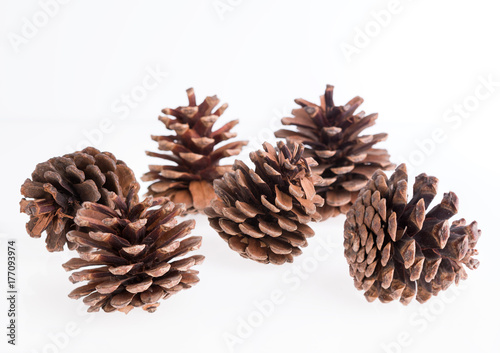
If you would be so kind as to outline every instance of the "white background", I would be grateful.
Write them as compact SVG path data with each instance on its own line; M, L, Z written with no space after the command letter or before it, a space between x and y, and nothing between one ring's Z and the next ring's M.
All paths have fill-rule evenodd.
M17 348L6 345L6 299L0 300L0 352L136 352L140 351L229 352L227 334L242 338L233 348L238 352L500 352L498 253L500 246L497 222L499 192L498 129L500 88L499 9L495 1L408 0L390 1L195 1L60 1L59 9L41 9L48 0L0 1L0 143L1 163L0 274L5 272L5 240L18 239L19 334ZM343 256L342 239L344 217L313 226L317 234L293 265L266 266L239 258L198 215L194 234L204 236L203 254L208 258L200 268L200 284L162 303L154 315L136 309L129 314L85 314L81 303L66 297L73 287L61 266L72 254L46 252L43 241L28 238L23 227L28 217L19 213L20 186L39 162L83 146L90 135L96 147L110 151L128 163L139 177L154 160L144 155L144 150L156 148L148 135L166 132L156 118L162 108L188 104L184 89L193 86L199 99L215 94L230 105L224 120L239 118L238 135L253 142L239 157L248 162L248 153L279 127L278 118L289 114L298 96L318 103L327 82L335 85L335 103L344 104L357 94L366 100L362 107L368 113L379 112L379 121L371 132L389 132L389 140L382 145L390 150L395 163L408 161L411 180L422 171L440 178L439 194L452 190L460 196L460 217L478 221L483 234L478 245L481 265L462 285L421 305L368 303L354 287ZM255 303L268 300L277 290L283 298L263 321ZM142 82L155 70L162 73L142 97ZM237 331L249 317L254 326L240 337ZM140 102L122 103L123 95L135 94ZM461 117L452 111L465 104L467 108ZM5 293L5 277L1 276L0 290ZM292 272L300 270L304 273L302 280ZM481 81L494 81L489 90ZM321 241L330 243L326 254ZM347 55L342 49L349 46L353 52ZM108 132L97 131L103 123Z

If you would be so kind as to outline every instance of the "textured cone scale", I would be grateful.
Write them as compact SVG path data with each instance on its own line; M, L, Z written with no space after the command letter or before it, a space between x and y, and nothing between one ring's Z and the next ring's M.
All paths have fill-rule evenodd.
M157 196L165 196L174 202L185 204L189 213L195 213L203 210L216 197L212 185L214 179L220 178L223 174L231 169L231 165L219 166L221 158L238 155L247 141L231 142L215 149L220 143L236 136L231 130L239 121L235 120L229 122L217 130L213 130L213 125L227 108L227 104L222 105L213 111L220 101L216 96L208 97L199 105L196 104L194 90L191 88L187 90L189 106L173 109L167 108L162 111L164 115L160 116L159 120L163 122L168 130L173 130L175 134L164 136L152 136L153 140L157 141L159 150L166 153L146 152L148 156L157 157L171 162L167 165L149 165L149 172L142 177L142 181L153 181L148 190L148 195Z
M109 207L94 203L86 202L78 212L75 221L81 228L77 231L70 231L67 236L69 240L79 245L78 250L80 257L72 259L62 266L67 270L79 270L71 274L70 279L73 283L87 281L86 284L72 291L68 297L76 299L83 297L84 304L90 305L89 312L98 311L102 308L105 312L121 311L127 313L135 307L141 307L149 312L154 312L159 305L159 299L165 299L182 290L189 288L198 282L198 271L190 269L194 265L201 264L205 258L201 255L182 257L201 246L201 237L186 237L194 227L196 221L190 220L177 224L176 217L185 212L184 205L175 204L162 197L156 198L149 197L139 203L133 197L137 190L132 190L126 198L115 195L111 196L116 207Z
M322 216L323 220L347 212L361 189L365 186L372 174L378 169L389 170L394 168L389 155L386 150L372 148L375 144L386 139L388 134L383 133L372 135L359 135L363 130L374 125L378 115L374 114L367 115L362 111L356 114L356 110L364 100L357 96L343 106L335 106L333 99L333 86L327 85L325 95L321 97L321 102L320 106L302 99L294 100L301 108L292 110L293 117L282 118L283 125L293 125L297 128L293 130L282 129L274 133L276 137L285 138L289 142L298 142L306 145L305 156L314 158L318 162L318 166L313 168L313 172L319 174L323 179L323 183L315 187L317 193L325 199L325 205L318 209Z
M126 196L136 180L133 172L123 162L116 159L114 155L108 152L101 152L94 148L89 147L81 151L59 157L52 158L46 162L37 165L31 179L27 179L21 187L21 193L24 197L20 203L21 212L25 213L30 216L30 220L26 225L28 234L32 237L38 238L45 230L46 234L46 244L49 251L62 251L65 243L73 250L77 245L66 239L66 233L75 227L73 219L83 202L89 201L105 205L112 205L110 198L110 192Z
M321 220L317 207L323 205L324 200L315 193L314 185L322 180L319 176L312 175L310 168L316 164L312 158L302 158L303 146L298 144L288 146L279 141L277 150L268 143L264 143L264 149L250 154L251 159L255 165L255 171L250 169L242 162L237 160L233 166L234 171L225 174L222 179L214 181L215 192L222 199L212 201L211 206L205 210L211 225L228 244L230 248L236 251L243 257L263 263L282 264L286 262L293 262L293 258L301 253L300 247L308 246L306 238L314 235L313 230L306 224L312 220Z
M416 296L417 301L423 303L447 288L453 283L468 278L464 266L472 270L478 267L479 261L473 258L478 252L474 249L481 234L475 221L468 225L463 218L449 224L449 219L458 212L458 197L452 192L444 194L443 200L430 210L426 211L437 193L438 179L422 174L417 177L413 189L413 199L407 200L408 178L405 165L401 164L389 180L382 170L376 172L366 187L361 191L352 208L347 214L344 237L345 255L349 264L350 273L357 289L363 290L368 301L378 299L384 303L399 299L405 306Z

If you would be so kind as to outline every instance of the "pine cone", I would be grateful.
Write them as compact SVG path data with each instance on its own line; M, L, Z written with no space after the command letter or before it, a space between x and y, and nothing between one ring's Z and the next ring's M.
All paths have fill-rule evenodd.
M363 130L375 124L378 114L371 114L366 117L364 112L354 113L364 100L359 97L355 97L344 106L335 106L333 100L333 86L327 85L325 95L321 97L321 107L315 104L302 99L295 100L302 108L292 110L293 117L286 117L281 120L284 125L296 125L296 131L282 129L274 133L276 137L283 138L290 142L300 142L306 146L305 156L312 157L318 162L318 166L313 168L313 172L318 174L322 177L324 182L316 187L316 192L326 200L325 205L319 209L323 220L347 212L361 189L365 186L372 174L378 169L388 170L394 167L386 150L371 148L377 143L388 138L386 133L358 136Z
M185 212L184 205L175 204L162 197L156 198L149 197L139 203L133 197L136 190L131 190L126 199L115 194L111 197L116 207L109 207L94 203L86 202L78 212L75 221L81 228L77 231L70 231L67 236L68 240L79 245L78 250L80 257L72 259L62 266L68 271L88 267L92 268L71 273L70 279L73 283L88 281L88 283L72 291L68 297L76 299L83 297L84 304L90 305L89 312L99 311L101 307L106 313L117 310L127 313L135 307L141 307L149 312L154 312L159 305L159 300L167 298L181 290L189 288L198 282L197 271L189 269L194 265L203 263L204 256L198 255L184 258L180 258L201 246L201 237L191 237L179 240L189 234L196 224L194 220L185 221L177 225L176 217ZM79 251L90 247L91 251Z
M222 179L214 181L215 192L222 199L212 201L211 206L205 210L211 225L228 244L230 248L236 251L243 257L263 263L282 264L286 262L293 262L293 258L301 253L300 247L308 246L306 238L314 236L314 231L306 224L312 220L320 220L321 216L317 211L317 207L322 205L324 201L315 191L314 185L322 179L312 175L310 167L317 164L312 158L302 158L303 146L298 144L288 146L279 141L277 151L268 143L264 143L264 151L251 152L250 157L255 165L255 171L250 169L240 160L235 161L232 172L226 173Z
M214 147L220 143L236 136L236 133L229 131L238 124L238 120L231 121L215 131L211 130L214 124L229 105L223 104L213 113L213 109L221 102L216 96L207 97L200 105L196 105L194 90L190 87L187 91L190 106L173 109L167 108L161 111L167 116L160 116L159 118L169 130L175 131L175 135L163 136L152 136L152 139L158 142L160 151L168 151L168 153L145 152L150 156L174 162L168 165L149 165L149 172L142 177L142 181L155 181L148 187L148 195L169 197L173 202L185 204L189 213L197 213L209 205L211 200L216 197L212 185L214 179L220 178L223 174L231 169L230 165L220 166L219 161L223 158L238 155L247 141L231 142L214 150Z
M27 179L21 187L21 194L26 197L21 200L20 204L22 212L30 216L30 221L26 224L27 232L31 237L38 238L46 230L46 245L49 252L62 251L66 241L70 249L75 249L76 245L66 240L66 233L75 226L73 219L82 203L86 201L97 202L104 205L112 205L109 196L111 191L121 196L128 193L135 178L134 173L127 167L125 163L116 159L114 155L108 152L101 152L91 146L81 151L54 158L37 165L31 179Z
M345 254L356 288L364 291L368 302L378 298L382 302L388 302L399 299L406 306L416 294L416 300L422 303L446 289L454 282L458 285L459 281L468 278L463 265L472 270L478 267L479 261L473 258L478 252L474 249L481 234L476 222L466 225L464 218L453 222L450 227L448 220L458 212L458 198L453 192L445 193L442 202L426 213L427 208L434 198L437 192L438 179L422 174L417 177L413 189L413 198L408 202L406 165L401 164L389 180L381 170L376 172L366 187L361 191L352 208L347 214L344 237Z

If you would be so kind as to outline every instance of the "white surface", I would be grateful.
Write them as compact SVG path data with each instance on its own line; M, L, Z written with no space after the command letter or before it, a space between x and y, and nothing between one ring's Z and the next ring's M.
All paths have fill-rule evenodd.
M224 333L236 334L240 318L257 315L254 302L269 299L276 289L286 298L234 350L240 352L499 352L498 255L500 244L497 232L499 181L497 122L500 109L500 87L494 87L490 97L478 100L478 106L459 127L455 116L444 121L446 112L473 95L481 77L500 81L500 63L498 7L494 1L402 1L387 25L348 61L342 50L342 43L352 44L357 28L375 31L372 12L393 8L389 1L235 1L73 1L61 6L44 26L16 52L8 39L21 31L25 18L41 17L39 1L0 1L0 100L2 177L0 272L5 273L5 238L18 238L20 303L19 346L7 346L5 334L0 335L0 352L136 352L140 351L229 352ZM380 113L378 124L371 131L391 134L384 146L390 150L396 163L414 157L410 179L423 172L440 177L440 194L453 189L462 202L459 216L478 221L483 234L478 246L481 264L457 290L420 305L367 303L351 282L341 246L344 217L314 226L317 235L295 264L279 267L265 266L241 259L211 230L203 216L196 217L198 225L193 233L205 236L201 251L208 259L200 268L201 283L163 303L154 315L136 309L128 315L82 314L82 304L66 297L73 287L60 265L70 257L69 253L48 254L42 241L29 238L23 229L27 217L18 213L19 187L37 163L86 143L84 132L96 129L105 118L114 130L103 135L96 147L115 153L141 175L152 161L142 150L156 148L148 136L165 132L156 118L161 108L187 104L185 89L194 86L199 99L214 94L230 104L225 119L240 118L239 137L253 140L253 147L276 127L277 118L289 113L297 96L318 102L326 83L335 84L335 102L345 103L357 94L365 98L364 111ZM136 91L151 69L168 73L129 114L122 111L121 95ZM424 160L418 161L418 142L429 138L436 128L448 136ZM314 257L321 240L332 240L331 253L323 262ZM298 285L290 271L317 263ZM6 326L6 300L0 300L0 327ZM234 4L220 18L214 3ZM60 335L69 325L77 332L68 341ZM59 348L52 344L54 334L61 340ZM5 277L1 275L0 291L5 292ZM248 147L241 158L248 160Z

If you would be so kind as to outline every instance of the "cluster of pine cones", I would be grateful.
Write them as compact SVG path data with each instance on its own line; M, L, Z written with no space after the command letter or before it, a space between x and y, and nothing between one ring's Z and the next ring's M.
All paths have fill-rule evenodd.
M282 139L274 146L266 142L262 149L250 153L253 169L238 159L231 165L219 165L223 158L238 155L247 141L224 142L237 136L231 130L239 122L235 119L214 130L215 124L227 107L214 95L197 104L193 89L187 89L189 106L164 109L159 119L172 134L152 136L160 152L146 152L164 162L150 167L141 179L150 183L146 197L140 201L139 185L132 170L112 154L91 147L38 164L31 176L22 186L21 211L30 217L26 227L29 236L39 238L44 232L48 251L62 251L65 245L79 255L63 265L73 283L85 282L70 293L70 298L82 298L89 311L128 312L136 306L153 313L160 301L199 282L198 271L191 268L203 262L203 255L189 255L201 246L201 236L188 236L195 226L195 220L179 221L179 217L195 213L205 213L212 228L242 257L266 264L282 264L293 261L315 233L309 224L345 214L344 247L350 273L357 289L363 290L367 299L385 302L399 300L406 305L415 297L421 304L467 276L464 266L470 269L478 268L476 244L481 232L474 221L469 226L463 218L449 223L449 219L458 212L458 197L452 192L445 194L441 202L427 211L437 192L438 179L421 173L415 180L412 199L408 198L408 176L404 165L399 165L389 178L385 172L395 168L387 151L373 146L387 138L387 134L361 135L365 129L375 124L378 115L356 111L363 101L359 96L340 107L333 103L333 86L328 85L319 105L300 99L294 101L300 106L281 122L291 128L276 131L275 136Z

